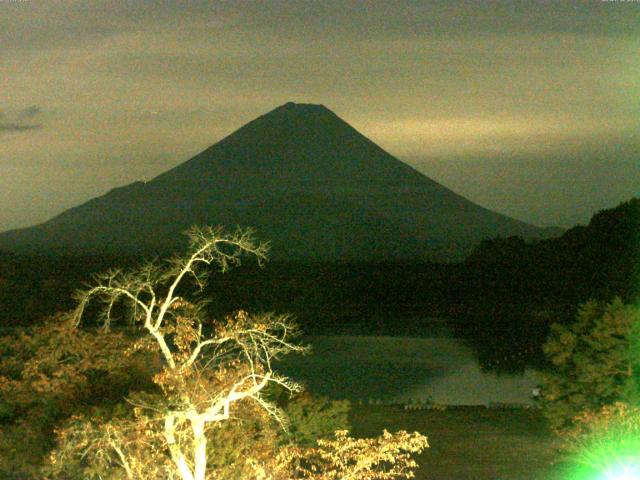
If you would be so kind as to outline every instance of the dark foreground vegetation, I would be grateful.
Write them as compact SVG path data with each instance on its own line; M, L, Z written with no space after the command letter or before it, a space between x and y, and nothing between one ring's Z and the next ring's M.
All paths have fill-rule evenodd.
M486 368L519 371L525 364L544 365L541 348L553 323L569 323L575 316L579 305L590 299L608 301L618 296L627 303L637 298L640 287L640 199L635 199L595 214L588 226L576 226L557 238L528 243L517 237L484 241L464 262L453 264L335 264L268 263L263 269L250 263L211 279L209 289L211 315L221 318L236 310L289 312L294 315L306 333L353 333L430 336L434 318L447 319L449 328L468 339ZM0 255L0 328L11 328L35 323L46 315L73 307L71 293L97 273L114 266L129 267L139 263L141 256L28 257Z

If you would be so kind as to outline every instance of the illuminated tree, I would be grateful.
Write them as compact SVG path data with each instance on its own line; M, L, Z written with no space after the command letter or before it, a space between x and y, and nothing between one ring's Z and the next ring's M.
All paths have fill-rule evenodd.
M248 231L240 231L234 235L223 235L220 230L194 228L189 232L191 253L185 257L176 257L164 266L148 264L130 274L116 269L96 278L97 284L79 293L79 306L76 312L76 320L79 324L90 301L98 301L102 306L102 327L109 330L114 311L123 304L128 307L130 323L145 333L127 349L128 355L138 350L158 352L161 365L153 380L158 389L157 394L138 395L128 400L135 407L133 417L119 422L109 421L97 427L90 427L80 419L74 428L60 434L71 436L79 443L84 436L87 446L84 454L92 455L93 459L120 465L128 478L144 478L161 471L163 477L187 480L204 480L207 475L207 431L219 423L229 420L240 402L253 401L278 421L282 421L279 409L265 398L263 393L269 384L277 384L291 391L301 390L297 384L273 372L272 361L287 353L304 351L303 347L292 342L298 331L287 316L270 314L251 316L242 311L220 323L209 322L203 312L203 306L191 303L178 295L183 282L190 279L202 287L206 281L206 272L202 267L217 264L223 271L239 262L242 254L249 254L261 261L265 258L266 246L255 242ZM161 460L166 449L170 463L164 464Z
M295 429L288 442L282 442L274 426L288 424L284 414L274 403L273 386L288 392L300 391L300 385L274 372L273 362L288 353L306 351L295 341L299 331L288 316L271 314L251 315L242 310L220 322L208 320L203 302L193 302L193 288L203 288L207 279L205 267L216 266L223 271L239 263L241 256L248 254L261 261L265 258L266 246L255 242L246 230L230 235L208 228L191 230L189 253L162 264L150 263L130 272L115 269L97 277L93 285L78 293L79 306L73 314L64 316L64 333L38 350L31 350L26 370L18 365L12 381L31 392L40 388L53 388L70 409L55 431L55 446L41 471L44 478L79 478L109 480L160 478L186 480L261 478L275 480L305 478L321 480L343 478L397 479L410 477L417 464L410 457L427 446L426 436L400 432L369 440L356 440L339 431L334 440L308 441L320 431L312 422ZM88 373L104 375L106 394L113 375L143 360L136 380L146 377L150 380L130 387L125 401L97 402L79 408L77 396L69 393L91 382L82 380ZM324 405L305 400L297 405L310 412L331 411L339 417L345 409L338 404L327 410ZM114 320L127 319L129 328L114 332ZM98 313L99 324L92 323L93 313Z

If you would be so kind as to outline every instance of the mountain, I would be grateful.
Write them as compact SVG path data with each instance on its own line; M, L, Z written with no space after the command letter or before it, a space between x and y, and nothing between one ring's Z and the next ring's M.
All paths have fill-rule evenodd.
M547 231L480 207L425 176L393 157L322 105L287 103L254 120L189 160L147 182L137 182L111 191L33 227L0 233L0 250L12 252L101 253L126 252L163 253L176 248L185 238L179 234L193 224L255 227L258 238L271 241L271 258L344 261L371 261L448 259L461 258L484 238L518 235L528 238L549 236Z

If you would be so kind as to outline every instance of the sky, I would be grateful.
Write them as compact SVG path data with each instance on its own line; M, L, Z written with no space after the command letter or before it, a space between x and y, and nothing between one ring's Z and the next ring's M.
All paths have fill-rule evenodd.
M0 0L0 231L32 225L121 185L151 178L197 154L252 119L288 101L323 104L390 153L435 180L483 206L540 226L569 226L587 222L594 212L640 195L640 0L516 2L449 1L196 1Z

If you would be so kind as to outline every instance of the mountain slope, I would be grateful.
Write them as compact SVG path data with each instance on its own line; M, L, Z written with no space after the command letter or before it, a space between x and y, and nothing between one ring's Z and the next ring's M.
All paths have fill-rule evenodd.
M181 241L180 233L194 223L250 226L257 228L258 237L272 242L272 258L328 260L395 260L460 258L483 239L498 236L520 235L528 238L544 236L543 230L485 209L463 198L396 159L362 135L322 105L288 103L254 120L191 159L145 183L138 181L66 211L41 225L0 234L0 250L12 251L97 252L137 252L156 253L171 250Z

